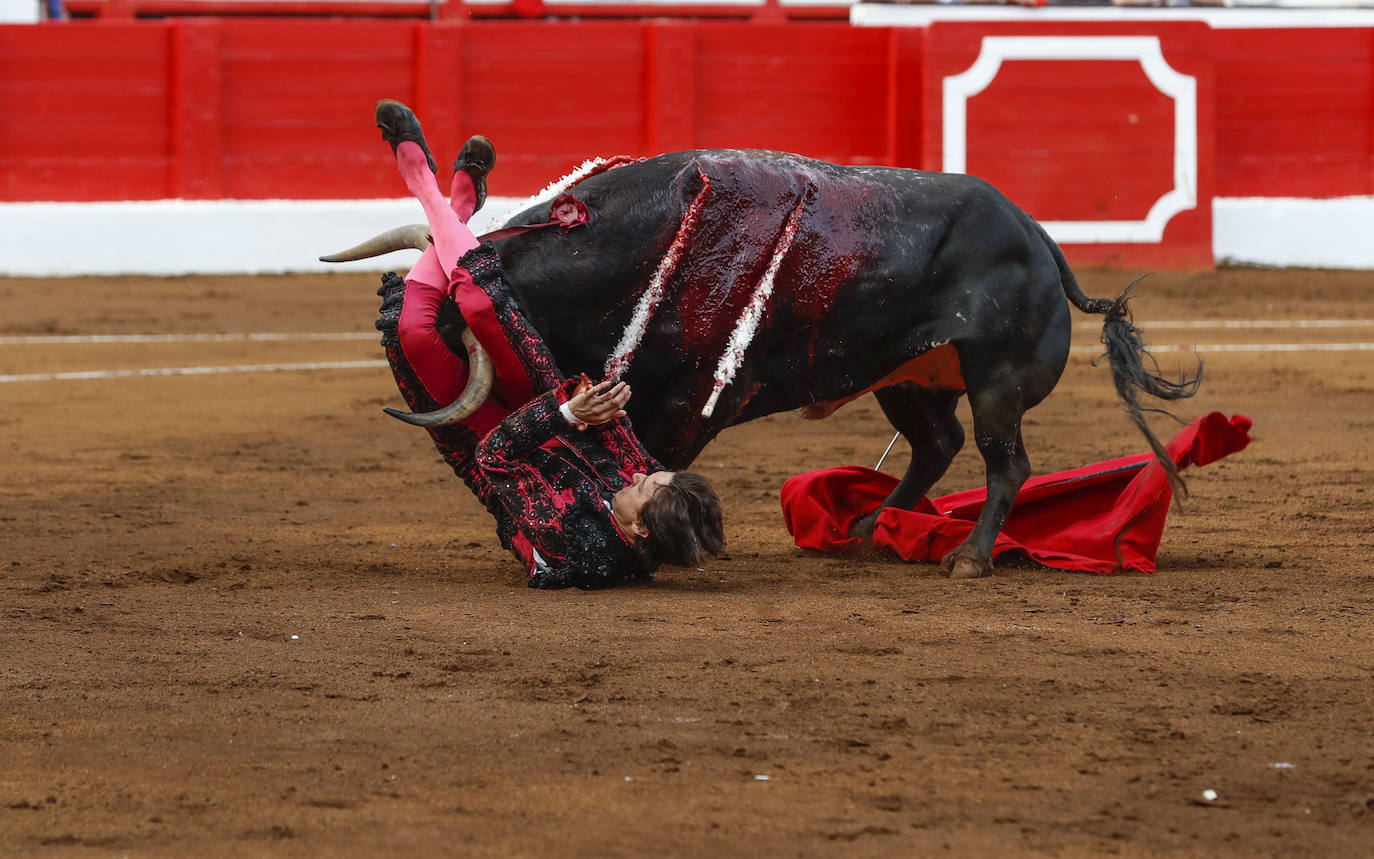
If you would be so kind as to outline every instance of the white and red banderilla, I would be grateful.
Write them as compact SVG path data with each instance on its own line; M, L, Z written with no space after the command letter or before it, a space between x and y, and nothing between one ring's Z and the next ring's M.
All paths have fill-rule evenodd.
M768 265L743 310L718 362L713 378L713 388L700 414L706 418L711 418L722 391L734 378L769 306L775 280L784 258L792 246L808 195L803 193L790 213L776 242ZM606 361L603 378L617 378L626 371L635 351L645 335L655 312L664 298L666 288L699 224L711 186L710 178L703 172L698 172L704 184L689 206L673 241L650 279L648 286L637 302L634 313L616 348Z

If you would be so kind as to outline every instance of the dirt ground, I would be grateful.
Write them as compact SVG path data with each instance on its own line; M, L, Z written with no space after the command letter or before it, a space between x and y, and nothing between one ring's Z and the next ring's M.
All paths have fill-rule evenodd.
M891 436L870 396L815 424L785 414L728 431L697 460L726 500L729 553L700 571L664 569L652 585L601 592L533 592L493 536L490 519L442 464L424 434L381 415L399 400L384 367L0 383L0 855L904 856L1022 854L1367 855L1374 838L1374 454L1374 353L1346 351L1205 352L1207 381L1182 416L1216 410L1253 416L1255 442L1244 452L1189 474L1192 497L1169 520L1155 575L1103 577L1004 563L992 579L951 583L932 566L801 554L782 526L777 489L790 474L837 463L873 464ZM23 335L372 331L374 275L0 281L0 376L93 370L379 360L376 339L258 342L40 343ZM1374 341L1374 274L1231 269L1202 275L1155 274L1142 285L1136 315L1152 345L1360 342ZM1075 353L1059 389L1028 417L1025 434L1037 474L1145 449L1117 405L1106 369ZM1182 328L1150 322L1190 320L1353 320L1342 328ZM970 443L936 491L981 485L982 463ZM1114 294L1133 273L1082 272L1089 294ZM1076 345L1094 345L1096 323L1079 314Z

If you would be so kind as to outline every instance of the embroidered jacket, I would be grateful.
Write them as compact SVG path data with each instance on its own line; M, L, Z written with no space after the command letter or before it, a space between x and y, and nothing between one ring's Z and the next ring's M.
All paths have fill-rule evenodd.
M612 585L625 576L648 576L657 564L625 537L614 523L610 507L611 495L628 484L635 472L649 473L663 469L638 442L625 417L581 432L568 424L558 410L565 398L572 385L546 392L501 422L476 447L476 464L486 498L492 499L515 527L510 547L529 569L531 586L592 588Z
M500 279L499 258L489 243L466 254L459 264L490 297L501 327L536 391L544 392L505 418L483 438L462 424L428 430L441 455L496 519L500 544L513 552L528 572L530 587L606 587L627 576L648 576L658 564L621 534L612 518L608 503L612 494L629 483L635 472L653 473L663 468L640 444L625 417L582 432L567 424L558 409L567 399L575 383L565 382L542 338L531 326ZM412 411L432 411L440 406L425 391L401 348L397 331L405 283L391 272L383 277L381 318L376 323L399 390ZM453 336L462 328L455 306L446 305L438 320L446 342L457 343L444 329L453 322Z

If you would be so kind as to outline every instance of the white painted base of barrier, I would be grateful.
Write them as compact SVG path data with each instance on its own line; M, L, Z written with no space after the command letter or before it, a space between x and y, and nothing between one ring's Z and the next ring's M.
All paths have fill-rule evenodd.
M0 0L0 23L13 24L22 24L35 23L42 18L39 0Z
M393 226L423 222L422 210L413 199L345 201L165 201L85 203L0 203L0 275L25 276L235 274L406 269L415 261L415 252L399 252L366 261L338 264L320 263L317 256L341 250ZM1213 201L1214 253L1218 262L1316 268L1374 269L1374 197L1331 199L1218 198ZM477 233L494 228L526 198L491 198L472 222Z
M318 256L344 250L378 233L403 224L424 222L423 210L413 198L400 199L295 201L290 200L142 201L81 203L0 203L0 275L16 276L246 274L324 271L407 269L418 255L414 251L397 252L367 261L334 264L317 261ZM506 217L524 198L491 198L471 223L479 235Z
M1217 198L1213 201L1213 252L1217 263L1245 263L1284 267L1355 269L1374 269L1374 196L1327 199Z

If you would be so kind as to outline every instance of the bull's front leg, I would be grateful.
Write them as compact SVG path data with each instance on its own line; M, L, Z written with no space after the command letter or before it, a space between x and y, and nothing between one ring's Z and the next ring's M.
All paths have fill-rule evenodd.
M964 443L964 432L956 413L958 401L961 395L960 391L927 389L908 382L880 389L875 392L875 398L893 427L901 433L911 447L911 458L901 480L878 509L856 521L849 531L849 536L871 539L878 516L887 506L910 511L945 473Z
M989 576L993 572L992 554L995 540L1006 520L1022 485L1030 474L1030 464L1021 435L1020 424L1024 411L1018 391L1011 385L997 385L992 388L970 393L970 405L973 413L975 441L986 463L987 499L972 531L963 543L941 561L951 578L965 579Z

